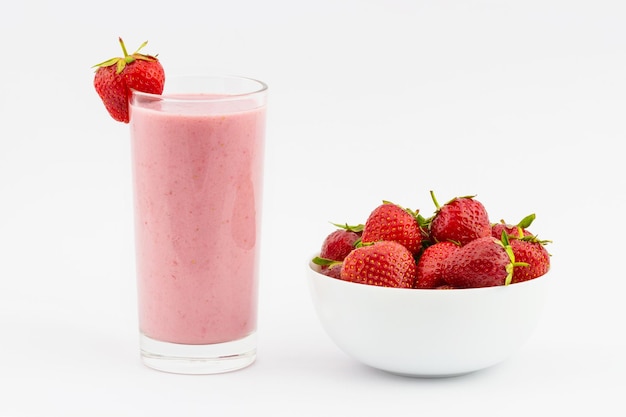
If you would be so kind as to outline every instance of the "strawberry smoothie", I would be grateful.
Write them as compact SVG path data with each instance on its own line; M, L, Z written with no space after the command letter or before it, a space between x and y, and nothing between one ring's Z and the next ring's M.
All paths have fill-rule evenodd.
M254 334L256 330L258 265L264 140L266 91L263 83L255 82L261 90L251 94L225 95L190 94L157 96L135 93L131 101L130 118L135 205L136 253L140 330L143 336L155 341L186 345L211 345L239 340Z

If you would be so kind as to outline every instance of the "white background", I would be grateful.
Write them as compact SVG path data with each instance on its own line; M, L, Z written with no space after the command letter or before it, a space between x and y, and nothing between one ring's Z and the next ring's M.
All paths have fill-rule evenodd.
M623 146L626 108L626 7L622 1L511 0L265 1L88 2L28 0L2 4L0 19L0 416L233 416L456 415L469 412L491 416L570 415L623 416L626 362L623 247L626 190ZM137 341L128 127L109 118L92 87L93 65L120 53L117 37L122 36L131 51L148 39L147 53L158 54L168 74L195 71L229 73L260 78L270 85L260 303L258 360L253 366L239 372L212 376L179 376L152 371L140 364ZM535 211L534 233L552 241L552 287L543 319L532 339L514 357L491 369L457 378L430 380L399 377L372 370L351 360L331 342L317 322L305 281L305 264L335 222L359 223L383 198L431 214L430 188L444 201L458 195L476 194L493 219L514 222Z

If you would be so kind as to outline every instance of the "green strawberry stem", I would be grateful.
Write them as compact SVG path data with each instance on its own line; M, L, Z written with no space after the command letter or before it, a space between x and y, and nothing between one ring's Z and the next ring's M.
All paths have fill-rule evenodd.
M435 206L437 212L440 208L440 205L437 200L436 198L433 190L430 190L430 192L431 198Z
M330 266L338 264L341 264L342 262L317 256L312 259L313 263L320 266Z
M430 192L431 198L436 208L436 212L437 210L438 212L441 207L436 198L435 197L434 193L431 189ZM472 199L476 197L476 195L466 195L468 196L455 197L445 203L447 204L451 203L454 201L458 199Z
M519 227L524 228L522 229L527 229L532 223L535 220L536 216L534 213L531 214L523 218L517 225Z
M520 240L527 241L533 243L537 243L545 246L546 245L553 242L550 240L545 240L539 239L538 235L531 235L527 236L524 236L518 239Z
M359 233L363 231L364 226L363 224L353 225L348 225L347 223L343 224L339 224L331 222L331 224L335 226L336 227L357 233Z
M141 44L134 53L129 55L126 48L124 43L121 37L119 37L119 42L123 51L124 56L122 58L118 57L112 58L95 65L91 68L102 67L107 67L112 65L116 65L116 73L119 74L122 72L126 65L131 63L138 59L148 61L152 61L156 59L156 56L147 55L139 53L140 50L147 45L148 42L146 41Z
M129 55L127 51L124 43L121 37L118 38L118 39L124 54L125 59L127 63L131 63L133 61L128 61L128 59ZM145 41L138 49L138 50L142 48L145 43Z
M511 262L506 266L506 270L507 274L504 285L506 286L511 284L513 276L514 267L520 266L525 267L529 267L529 264L525 262L516 262L514 253L511 246L507 233L504 231L502 231L501 238L500 242L504 248Z

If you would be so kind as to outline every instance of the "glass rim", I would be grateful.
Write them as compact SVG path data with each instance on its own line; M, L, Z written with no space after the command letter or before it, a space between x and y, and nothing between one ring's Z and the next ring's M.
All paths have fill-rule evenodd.
M210 102L235 100L239 98L243 98L265 93L268 89L268 85L264 82L254 78L236 75L206 74L182 74L165 78L165 84L164 93L158 94L144 92L130 88L131 96L142 97L151 100L161 100L187 102ZM220 79L227 80L241 80L257 84L259 88L241 93L229 93L223 96L213 97L209 97L199 94L198 96L190 95L184 97L180 97L181 92L171 91L173 92L165 91L168 80L175 80L190 79L207 80L211 79L216 80ZM200 93L208 93L201 90Z

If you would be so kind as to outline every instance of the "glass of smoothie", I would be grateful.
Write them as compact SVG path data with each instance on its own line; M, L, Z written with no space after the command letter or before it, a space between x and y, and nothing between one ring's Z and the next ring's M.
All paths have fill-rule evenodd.
M162 95L133 92L130 104L130 121L135 215L136 261L141 358L146 366L163 371L187 374L212 374L237 370L252 364L256 358L257 296L267 88L262 81L234 76L185 76L168 78Z

